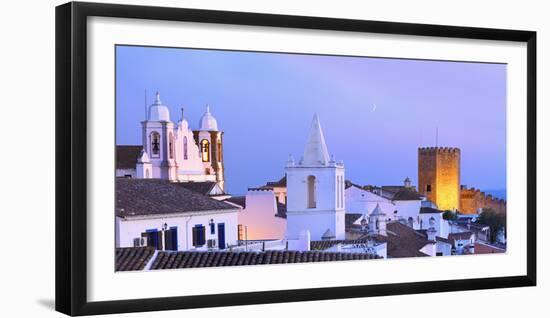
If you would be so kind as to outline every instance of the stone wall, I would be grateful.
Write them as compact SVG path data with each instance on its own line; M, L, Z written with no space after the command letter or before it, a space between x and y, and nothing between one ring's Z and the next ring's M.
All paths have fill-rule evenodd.
M466 214L472 214L477 213L483 208L488 208L492 209L498 213L506 213L506 201L502 199L496 198L491 195L488 195L478 189L472 188L468 189L463 187L460 194L460 212Z
M418 191L429 200L437 204L438 208L442 210L454 210L460 208L460 149L451 147L429 147L418 149ZM432 188L428 192L428 185Z

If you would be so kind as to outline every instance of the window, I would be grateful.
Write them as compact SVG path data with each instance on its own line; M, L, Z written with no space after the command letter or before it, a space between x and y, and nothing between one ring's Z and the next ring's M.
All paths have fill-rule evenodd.
M210 161L209 154L210 149L210 144L208 140L204 139L201 142L201 154L202 160L203 162L207 162Z
M172 250L176 251L178 248L177 227L170 227L170 229L165 231L164 233L165 237L165 250Z
M316 208L316 191L315 184L316 180L315 176L308 176L307 179L307 198L308 196L307 207L310 208Z
M170 133L169 138L169 158L172 159L174 158L174 149L173 145L174 141L173 139L173 135L174 134Z
M188 158L188 145L187 136L184 136L183 143L183 152L184 160L187 160Z
M221 141L218 141L217 146L217 160L218 162L222 162L222 146Z
M431 185L429 184L426 185L426 190L427 192L431 192Z
M238 240L244 240L243 224L242 226L242 224L238 224L238 229L237 227L238 233Z
M214 224L213 222L209 224L210 226L210 234L215 234L215 222Z
M205 245L205 236L206 238L205 232L205 228L204 226L199 224L200 225L196 225L192 228L193 246L198 247Z
M156 132L152 132L150 136L151 147L151 151L152 157L160 157L160 134Z
M412 229L414 221L412 217L409 217L408 220L408 224Z

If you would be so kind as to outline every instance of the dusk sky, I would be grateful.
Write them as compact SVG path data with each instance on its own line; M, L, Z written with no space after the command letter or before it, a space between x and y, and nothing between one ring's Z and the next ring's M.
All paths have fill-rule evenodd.
M484 190L503 190L506 186L506 64L494 64L331 56L118 46L116 63L116 144L121 145L141 145L141 122L144 118L144 89L148 92L148 106L153 102L155 91L159 90L162 101L171 109L171 120L177 122L180 118L180 108L185 107L185 117L195 130L208 103L224 135L225 190L233 194L245 194L248 187L255 187L282 178L289 153L298 161L302 155L314 113L318 113L330 154L344 162L346 178L358 184L401 185L407 175L417 186L417 147L435 146L435 132L438 127L438 145L461 148L461 183Z

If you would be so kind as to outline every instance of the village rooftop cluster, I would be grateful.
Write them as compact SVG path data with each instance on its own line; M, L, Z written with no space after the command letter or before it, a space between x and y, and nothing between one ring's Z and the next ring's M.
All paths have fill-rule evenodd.
M460 184L460 149L452 147L418 148L418 183L416 187L407 175L401 185L360 185L346 177L345 163L330 156L319 118L314 113L304 151L296 161L292 155L281 166L281 179L249 188L245 196L233 196L225 191L223 134L208 105L196 129L192 129L183 112L178 122L171 121L169 108L163 104L157 91L154 103L148 107L147 117L142 123L142 145L117 145L116 153L115 242L117 271L270 264L414 257L429 257L474 254L501 253L506 251L505 228L479 222L485 212L506 217L506 202Z

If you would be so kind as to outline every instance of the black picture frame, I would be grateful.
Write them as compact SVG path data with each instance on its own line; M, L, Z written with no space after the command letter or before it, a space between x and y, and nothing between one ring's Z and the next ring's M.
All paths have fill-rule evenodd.
M56 310L69 315L84 315L224 306L361 297L472 290L536 285L536 32L528 31L372 21L220 11L159 7L72 2L56 7L56 230ZM422 36L526 42L527 46L527 109L527 215L527 275L521 276L388 284L344 287L251 292L229 294L171 297L93 302L87 302L87 223L86 218L87 194L87 77L86 73L87 57L87 18L92 16L245 25L343 31Z

